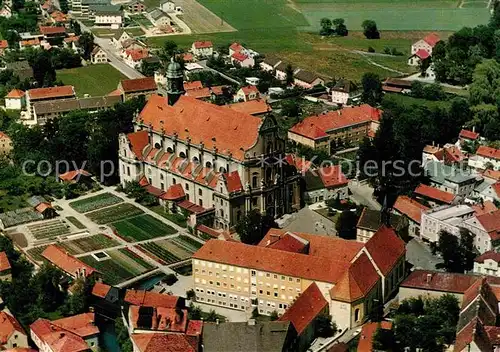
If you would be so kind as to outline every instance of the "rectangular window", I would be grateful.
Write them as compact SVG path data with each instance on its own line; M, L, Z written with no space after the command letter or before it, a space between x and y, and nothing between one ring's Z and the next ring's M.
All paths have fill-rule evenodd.
M202 189L199 189L199 193L198 191L200 197L201 195L202 197L203 191L202 193Z

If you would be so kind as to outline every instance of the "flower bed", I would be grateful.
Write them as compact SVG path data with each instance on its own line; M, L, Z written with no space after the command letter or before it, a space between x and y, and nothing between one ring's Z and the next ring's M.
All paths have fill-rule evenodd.
M68 226L60 220L53 220L33 225L28 225L27 227L32 234L37 240L44 239L53 238L70 233Z
M69 203L72 208L81 213L85 213L108 206L116 204L123 202L121 198L114 195L110 193L106 193L79 200Z

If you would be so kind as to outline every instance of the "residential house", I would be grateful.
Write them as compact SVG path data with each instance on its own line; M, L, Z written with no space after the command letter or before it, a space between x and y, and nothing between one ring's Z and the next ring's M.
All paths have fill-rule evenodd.
M90 184L92 182L91 179L91 174L85 170L81 169L76 169L78 170L74 170L66 172L60 175L59 174L59 179L61 182L72 183L78 183L78 182Z
M340 200L348 199L348 180L342 171L340 165L332 165L316 168L310 168L305 174L305 187L304 200L309 203L316 203L336 198Z
M478 203L471 206L474 210L475 211L475 215L478 216L484 214L493 212L497 210L498 209L494 203L490 201L484 201L479 203Z
M485 252L479 256L474 259L474 263L473 272L478 274L500 277L500 269L499 265L500 261L500 254L494 250L490 250Z
M118 90L121 94L124 102L134 97L141 96L145 96L147 99L157 92L157 86L155 81L153 77L147 77L145 78L131 79L121 80L118 86Z
M65 44L63 44L65 48L70 49L75 53L79 53L81 50L79 43L79 40L80 36L73 35L66 38L64 38L63 43Z
M116 32L115 32L111 38L111 41L114 46L119 50L122 49L122 43L128 40L132 40L133 38L132 36L125 31L124 30L120 30Z
M154 292L150 291L140 290L127 289L125 294L124 301L125 304L145 307L168 308L185 308L185 299L182 297Z
M285 322L290 322L293 326L297 334L297 340L295 343L295 351L306 351L315 337L315 320L319 315L324 314L328 315L328 309L329 305L327 301L316 284L312 283L290 306L280 318L278 321Z
M0 12L0 17L9 18L12 16L12 12L11 7L6 4L5 4L1 7Z
M147 45L142 42L135 39L129 39L122 42L121 43L122 48L121 53L122 57L126 50L136 50L147 49Z
M213 55L213 45L211 41L196 41L192 44L191 51L197 58L210 57Z
M446 165L440 162L431 161L424 164L424 173L430 180L430 185L441 190L464 198L469 196L473 193L477 183L481 180L481 177L475 172L452 165Z
M236 53L245 53L246 49L239 43L237 42L235 42L231 44L228 49L229 53L229 57Z
M374 210L365 207L362 212L358 220L356 227L356 240L359 242L366 243L380 228L383 224L382 219L382 215L381 211ZM390 219L389 219L391 227L394 228L397 233L404 233L409 225L402 216L394 214L390 214Z
M470 217L461 224L461 226L469 230L474 236L474 245L476 250L481 254L491 250L497 247L500 239L500 209L492 212Z
M27 108L28 120L23 121L24 123L29 124L37 124L37 119L33 107L35 103L42 102L46 102L59 100L66 99L75 99L76 97L75 91L73 86L67 86L52 87L44 88L39 88L31 89L26 92L26 104Z
M92 16L94 19L94 25L101 27L107 27L113 29L118 29L122 27L123 19L123 13L119 5L102 5L98 6L94 6L90 9Z
M170 16L169 16L161 10L156 8L153 8L144 15L150 20L152 24L158 27L163 26L170 26L172 23Z
M7 40L0 40L0 56L3 56L4 55L6 50L7 50L9 46Z
M94 313L85 313L52 321L46 319L40 318L30 325L30 334L31 338L40 351L49 352L57 352L61 351L61 346L72 346L68 351L76 351L81 352L94 351L98 351L99 341L99 330L95 323L95 318Z
M261 69L268 72L273 72L275 69L282 61L278 59L267 57L259 64Z
M291 323L279 321L259 322L252 319L247 322L205 323L203 329L203 352L219 352L223 351L240 352L258 352L262 351L271 352L285 352L295 350L294 342L296 338L296 332Z
M274 67L274 70L276 79L277 79L283 82L286 81L287 77L286 71L287 73L287 67L290 65L287 63L282 61ZM298 70L293 71L294 72Z
M22 40L19 42L19 46L21 50L26 49L24 48L30 47L34 49L40 49L41 45L41 43L39 39L37 38L33 39L28 39Z
M39 26L39 30L40 32L46 40L53 38L62 37L66 36L66 28L63 26Z
M450 205L445 205L424 211L422 212L421 221L420 234L422 239L431 242L437 242L440 231L445 231L454 235L459 236L461 226L463 226L465 220L473 218L475 214L473 207L463 204L448 206Z
M409 225L408 230L408 235L415 237L419 237L420 233L421 217L423 212L429 209L429 208L418 202L406 196L398 196L394 205L393 206L393 211L394 213L405 217Z
M481 199L484 203L484 201L488 201L492 202L496 201L500 201L500 181L496 181L486 178L480 183L478 183L474 189L473 197Z
M225 105L227 107L236 111L248 114L255 116L261 116L266 114L272 111L271 105L268 105L266 101L262 99L254 99L256 100L251 100L243 102L236 103Z
M457 142L458 146L464 145L466 143L473 143L480 140L480 133L475 132L475 127L473 127L472 130L473 131L469 130L462 129L459 134L459 137Z
M314 73L301 69L300 69L295 72L294 73L294 85L299 86L305 89L309 89L317 85L324 85L325 81L318 75Z
M412 54L408 59L408 65L413 66L419 66L424 60L428 59L431 55L429 52L424 49L419 49L419 50Z
M125 50L122 56L124 57L124 62L129 66L135 69L139 69L142 65L142 61L148 57L149 57L149 50L147 49L129 49Z
M255 65L255 61L253 57L251 57L248 55L241 52L235 52L230 56L232 65L236 67L242 67L251 68Z
M234 102L244 102L258 99L260 98L260 94L257 88L257 87L249 85L250 86L245 86L240 88L236 93L234 96Z
M93 64L106 63L108 62L108 57L106 52L99 46L95 46L91 53L91 61Z
M42 252L42 256L51 263L60 269L69 276L75 280L81 278L85 279L96 274L97 273L95 269L89 266L59 247L55 245L50 245Z
M451 144L447 144L442 147L438 146L432 145L427 145L423 148L422 157L422 164L424 167L430 161L434 161L446 164L447 165L458 165L463 163L467 159L460 149L460 148L455 145Z
M434 187L422 184L420 184L414 191L414 197L422 201L426 202L432 207L440 205L448 204L449 205L453 204L457 200L454 194L446 192Z
M420 51L418 50L423 50L429 54L431 57L434 46L440 41L440 36L436 33L430 33L430 34L426 36L422 39L412 44L411 49L411 55L415 54Z
M356 352L369 352L376 351L373 345L373 338L378 329L388 330L392 330L392 322L386 321L379 322L371 322L366 324L362 327L359 339L357 348Z
M13 148L12 143L12 141L8 135L1 131L0 132L0 155L4 155L3 156L10 154Z
M162 0L160 3L160 9L165 12L167 13L171 13L176 11L175 10L176 7L174 2L170 0Z
M119 300L119 292L118 288L108 285L105 284L101 282L96 282L93 287L91 294L94 296L111 303L117 303Z
M127 3L127 8L128 12L134 14L138 13L142 13L146 11L146 7L142 2L138 1L134 1L128 4Z
M184 84L184 88L186 92L190 90L197 89L202 89L203 87L202 83L201 81L197 81L187 82L185 80Z
M162 352L168 350L187 352L197 352L201 350L197 343L194 343L192 337L188 335L169 333L139 333L130 335L130 339L132 342L133 352Z
M477 150L475 155L470 157L468 165L471 167L482 170L487 169L492 169L497 171L500 170L500 149L496 149L491 147L485 146L480 146Z
M390 93L400 93L405 94L411 92L412 82L412 81L394 78L388 78L383 82L382 87L383 92Z
M22 110L26 105L25 92L19 89L12 89L5 97L5 108L9 110Z
M66 15L60 11L58 11L56 10L50 14L50 19L52 23L56 26L61 26L59 25L66 26L67 26L69 22L67 15Z
M378 124L373 124L374 121L379 121L383 111L365 104L357 107L345 107L339 110L311 116L305 118L300 122L291 127L288 132L288 138L295 142L309 147L315 149L322 149L331 154L334 149L340 144L348 145L357 144L362 142L363 138L374 132L373 127L377 128Z
M0 280L5 281L11 281L12 279L11 266L9 260L5 251L1 251L3 252L0 252Z
M341 79L335 83L334 87L330 89L331 94L332 102L341 105L347 105L356 97L360 95L359 91L356 85L352 81L344 79Z
M0 345L3 350L7 350L17 348L27 348L29 347L27 334L21 325L8 309L6 309L0 312Z

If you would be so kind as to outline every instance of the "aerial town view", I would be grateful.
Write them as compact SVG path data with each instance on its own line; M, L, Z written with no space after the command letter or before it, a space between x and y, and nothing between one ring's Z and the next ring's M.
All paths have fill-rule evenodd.
M0 351L15 352L491 352L500 351L500 0L0 0Z

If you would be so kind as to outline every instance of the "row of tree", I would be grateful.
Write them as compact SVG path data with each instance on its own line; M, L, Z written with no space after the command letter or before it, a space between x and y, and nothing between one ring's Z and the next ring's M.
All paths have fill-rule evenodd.
M345 20L343 18L339 18L331 20L328 18L322 18L320 21L321 30L320 31L320 35L326 36L330 35L347 36L348 34L348 30L345 24Z

